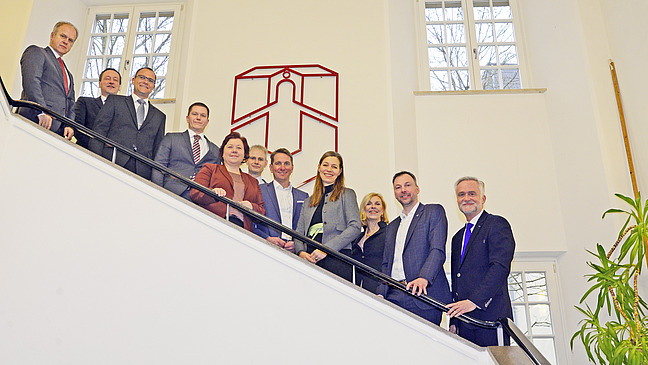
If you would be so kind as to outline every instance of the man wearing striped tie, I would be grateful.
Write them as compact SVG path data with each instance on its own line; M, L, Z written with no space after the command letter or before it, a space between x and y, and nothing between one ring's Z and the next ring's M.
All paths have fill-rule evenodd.
M220 164L219 147L207 139L203 133L209 122L209 108L204 103L196 102L189 107L186 119L188 126L186 131L178 133L168 133L163 139L155 157L155 161L185 177L192 180L195 176L206 163ZM190 188L171 176L165 175L154 169L152 177L153 182L190 201Z
M467 224L452 237L451 264L451 274L453 303L448 304L448 314L451 318L450 330L462 337L480 346L498 346L497 330L480 328L460 321L453 318L464 313L476 319L491 321L506 317L512 319L512 308L508 290L507 280L511 267L515 247L515 243L510 225L506 219L500 216L490 214L482 209L486 200L484 183L473 177L462 177L454 184L459 209L465 215ZM503 345L509 345L510 339L504 334Z

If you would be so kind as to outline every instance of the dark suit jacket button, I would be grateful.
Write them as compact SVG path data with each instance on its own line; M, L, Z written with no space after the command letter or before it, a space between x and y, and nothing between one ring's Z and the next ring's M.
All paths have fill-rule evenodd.
M136 153L137 151L137 146L135 145L133 145L133 149Z
M461 277L461 273L457 273L457 277Z

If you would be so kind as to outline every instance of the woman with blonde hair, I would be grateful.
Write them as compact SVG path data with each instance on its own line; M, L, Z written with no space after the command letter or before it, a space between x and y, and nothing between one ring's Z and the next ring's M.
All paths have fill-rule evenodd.
M371 267L380 272L382 264L385 241L385 233L387 225L389 222L386 212L386 204L384 199L381 194L373 192L365 195L360 204L360 216L363 227L363 231L357 236L352 245L352 257L357 260ZM379 282L370 276L364 275L360 272L356 270L356 284L375 294Z
M328 151L322 155L319 161L313 194L304 202L296 231L334 250L350 256L351 252L351 243L360 232L361 223L356 194L352 189L344 187L344 172L342 156L338 153L333 151ZM306 260L350 281L352 280L352 266L300 241L295 240L295 253Z

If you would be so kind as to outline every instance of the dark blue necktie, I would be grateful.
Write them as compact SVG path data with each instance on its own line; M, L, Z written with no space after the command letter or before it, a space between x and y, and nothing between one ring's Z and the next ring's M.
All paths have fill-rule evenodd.
M472 223L467 223L465 233L464 238L461 255L461 262L463 262L465 251L467 247L467 245L471 235L471 229L473 225Z

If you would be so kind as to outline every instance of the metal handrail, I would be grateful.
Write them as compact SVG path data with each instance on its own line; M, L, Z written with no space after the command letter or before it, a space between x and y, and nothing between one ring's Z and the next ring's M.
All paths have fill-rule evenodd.
M406 290L406 285L378 271L371 267L348 256L319 243L300 233L246 207L226 197L219 196L211 190L144 156L106 137L83 125L34 102L29 101L12 99L5 87L4 83L0 77L3 92L9 104L13 107L25 107L35 109L55 117L64 124L68 125L90 137L112 146L121 152L163 173L171 176L194 189L198 190L220 202L233 206L238 210L255 221L271 227L320 250L350 265L359 269L365 274L393 288L404 292L442 312L447 312L448 308L440 301L424 294L417 296ZM551 365L509 318L501 318L496 321L488 321L476 319L464 314L454 317L461 321L481 328L494 329L502 328L525 352L535 365Z

